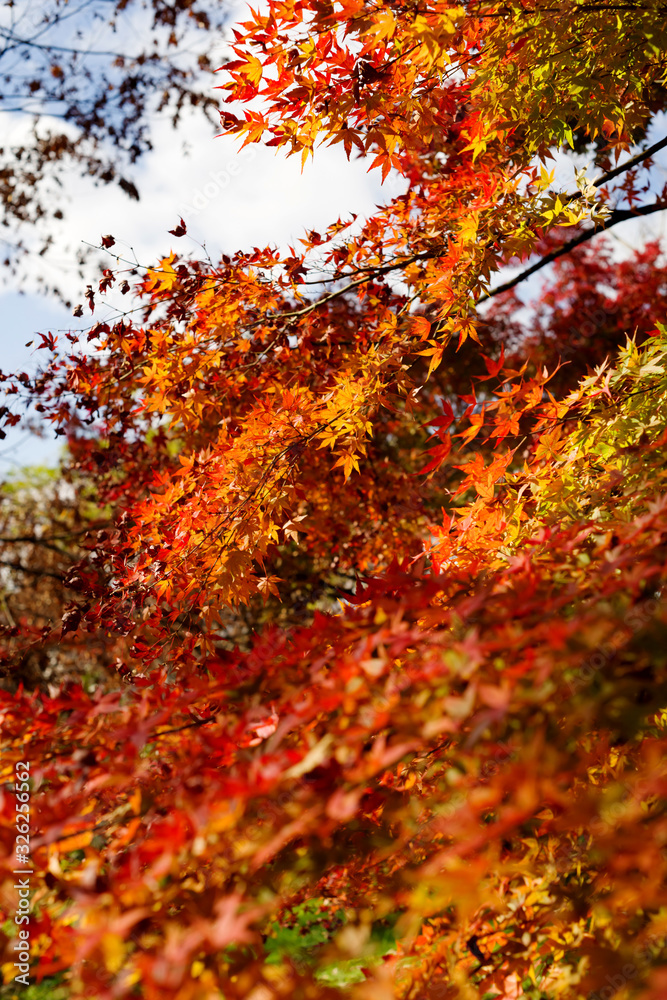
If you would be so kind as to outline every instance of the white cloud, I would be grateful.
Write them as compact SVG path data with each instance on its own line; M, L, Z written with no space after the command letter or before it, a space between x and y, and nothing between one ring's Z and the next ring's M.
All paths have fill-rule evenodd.
M379 172L367 173L367 163L357 160L347 161L341 147L323 148L301 169L299 157L286 158L283 152L260 146L238 153L238 140L215 136L214 131L194 115L177 134L165 120L154 123L154 149L142 161L135 177L142 196L140 202L130 201L117 186L95 186L91 180L73 175L59 194L65 218L53 225L54 249L48 257L30 256L22 277L42 275L49 285L58 285L73 302L82 301L86 283L96 277L91 263L85 279L81 278L75 252L81 243L99 245L101 235L111 233L117 241L112 252L149 266L172 249L181 254L202 255L201 243L214 260L224 253L269 245L294 246L307 229L322 229L339 217L353 213L366 218L386 196L379 184ZM0 337L0 367L5 370L33 370L40 356L24 345L38 330L80 328L84 325L56 303L30 292L21 296L11 291L0 296L4 324ZM59 441L34 441L20 431L12 431L0 447L1 463L55 461L59 452ZM182 213L188 226L188 237L178 239L168 234ZM12 121L13 139L19 139L28 126L27 118ZM113 256L96 255L107 266L116 266ZM114 298L126 308L127 299Z

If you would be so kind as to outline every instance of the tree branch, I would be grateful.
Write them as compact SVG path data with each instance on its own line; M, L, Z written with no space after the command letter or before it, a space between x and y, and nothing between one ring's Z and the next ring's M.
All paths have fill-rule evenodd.
M287 319L303 317L315 309L384 274L400 269L419 260L426 260L438 256L437 251L425 251L408 257L401 261L368 270L367 274L297 310L275 315L271 319ZM594 236L600 231L598 227L586 232L545 257L515 278L479 298L478 304L513 287L539 269ZM599 188L623 173L633 168L667 146L667 135L665 137L620 165L607 172L592 182L594 187ZM605 227L609 228L636 215L647 215L667 207L660 202L652 206L646 206L633 210L617 210L605 221ZM583 192L577 191L567 198L568 203L580 199ZM263 320L252 325L259 325Z
M593 182L593 186L597 188L605 184L622 173L632 168L650 157L654 154L667 146L667 135L664 138L622 164L603 175ZM581 192L578 192L572 200L581 196Z
M62 575L46 570L40 570L22 566L21 564L7 560L0 560L0 566L6 567L23 573L29 575L37 577L47 577L55 579L61 583L65 584L65 580Z
M600 233L605 232L614 226L637 217L649 215L667 209L667 205L661 200L655 203L630 210L614 210L605 221L604 225L585 231L542 258L533 265L523 271L514 278L491 290L480 297L476 305L478 305L514 287L556 259L570 252L577 247Z
M69 54L87 56L101 56L111 58L124 58L130 61L137 61L137 56L128 57L126 53L109 50L91 50L42 42L38 42L33 39L25 38L15 35L12 31L5 28L0 28L0 36L16 48L27 47L38 49L48 54L53 51L63 52Z
M63 541L90 533L94 530L103 529L111 525L112 521L107 519L101 521L93 522L87 527L66 532L62 534L47 536L43 538L34 535L12 536L0 536L0 543L27 543L42 544L57 541Z
M69 559L75 558L72 554L62 549L46 540L35 537L26 536L17 538L0 537L0 542L6 544L28 544L40 546L59 555Z

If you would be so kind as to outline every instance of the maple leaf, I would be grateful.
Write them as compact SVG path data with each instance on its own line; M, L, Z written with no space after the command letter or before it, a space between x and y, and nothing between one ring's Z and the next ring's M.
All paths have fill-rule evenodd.
M170 233L177 237L180 237L186 234L187 230L184 220L181 217L177 226L173 230L169 230Z

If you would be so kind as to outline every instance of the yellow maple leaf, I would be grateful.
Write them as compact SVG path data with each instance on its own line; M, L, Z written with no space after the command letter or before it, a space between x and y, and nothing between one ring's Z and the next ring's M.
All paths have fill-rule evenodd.
M147 276L147 287L149 291L156 292L171 292L177 281L177 275L173 265L176 255L173 253L167 257L161 259L159 268L149 269Z

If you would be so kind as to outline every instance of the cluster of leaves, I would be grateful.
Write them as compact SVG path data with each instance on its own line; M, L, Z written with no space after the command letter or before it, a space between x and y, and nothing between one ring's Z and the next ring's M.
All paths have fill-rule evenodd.
M200 662L198 672L175 679L168 666L135 674L131 686L109 691L73 687L53 697L18 692L3 705L3 732L10 759L26 752L25 718L35 720L28 733L41 830L34 847L45 868L36 927L44 944L40 970L76 969L88 996L140 984L145 994L208 995L218 982L227 996L246 996L251 983L264 982L283 995L310 980L297 951L273 979L275 957L288 955L303 902L325 895L350 911L345 929L334 936L325 965L348 961L367 943L373 922L399 910L398 941L420 963L400 966L401 952L384 962L419 982L454 958L472 973L465 943L482 934L503 946L479 973L484 989L504 990L510 977L536 977L541 955L551 959L542 976L551 989L572 980L588 992L604 984L610 965L627 966L641 941L661 955L662 870L665 665L665 618L659 597L667 540L664 497L667 336L663 333L643 352L628 344L615 369L602 368L561 402L535 402L534 452L514 474L499 469L466 470L472 489L453 522L432 527L431 555L439 574L396 564L361 587L343 615L317 615L311 627L260 636L250 653L233 652ZM492 422L498 425L511 407L529 408L519 379L499 400ZM280 935L271 929L276 906L289 908ZM225 946L252 943L242 966ZM303 947L325 942L325 934L310 927ZM265 925L264 959L256 936Z
M226 129L307 155L320 140L341 142L408 176L410 189L354 229L341 220L282 255L271 247L205 264L170 254L144 273L136 290L141 321L97 322L80 350L41 336L51 360L36 378L5 376L8 423L25 400L68 442L69 509L7 516L5 618L1 639L6 691L0 701L5 782L18 760L30 759L33 792L34 946L41 977L64 977L70 996L191 1000L285 997L470 997L578 998L610 988L657 999L665 989L667 616L662 592L667 552L667 332L658 313L665 301L665 269L658 246L647 246L623 264L588 247L597 227L663 208L665 193L645 204L650 154L667 143L633 149L660 105L664 17L659 5L578 4L419 5L273 1L239 30L227 86L245 117L224 111ZM518 323L514 280L493 288L492 273L532 256L557 264L528 325ZM602 175L565 194L543 164L569 137L591 141ZM14 806L10 783L0 790L2 916L12 912ZM68 680L38 684L20 672L48 647ZM34 610L28 605L26 566L59 574ZM126 279L121 264L103 275L99 293ZM67 664L85 652L86 680L76 683Z

